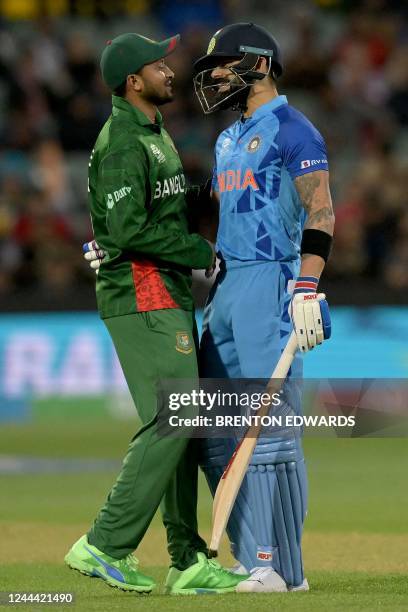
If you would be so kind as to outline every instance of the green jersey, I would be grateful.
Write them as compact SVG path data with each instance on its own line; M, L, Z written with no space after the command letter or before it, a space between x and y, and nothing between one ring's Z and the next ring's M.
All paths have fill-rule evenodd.
M91 155L89 166L89 202L95 240L107 254L100 268L96 283L97 303L102 318L165 308L180 308L191 311L193 305L191 290L191 269L209 268L212 262L212 249L208 242L197 234L189 233L187 200L194 202L194 192L188 193L180 159L171 139L162 126L162 118L158 112L154 124L140 111L122 98L114 96L112 114L101 131Z

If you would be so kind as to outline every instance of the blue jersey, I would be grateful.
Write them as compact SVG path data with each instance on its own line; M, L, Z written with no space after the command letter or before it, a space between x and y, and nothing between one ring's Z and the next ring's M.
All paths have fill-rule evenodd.
M250 118L239 120L221 133L216 142L216 162L213 179L213 187L220 195L220 217L216 248L226 260L252 261L256 260L291 261L299 258L301 237L306 216L293 181L298 176L318 170L328 170L326 147L322 136L304 115L289 105L285 96L279 96L258 108Z

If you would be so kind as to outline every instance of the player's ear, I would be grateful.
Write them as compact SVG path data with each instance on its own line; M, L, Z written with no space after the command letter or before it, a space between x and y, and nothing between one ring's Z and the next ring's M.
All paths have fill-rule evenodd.
M265 57L261 56L257 62L255 70L266 74L268 71L268 65L269 67L268 61Z
M130 88L134 91L138 93L142 92L143 86L143 81L139 74L132 74L127 76L127 83Z

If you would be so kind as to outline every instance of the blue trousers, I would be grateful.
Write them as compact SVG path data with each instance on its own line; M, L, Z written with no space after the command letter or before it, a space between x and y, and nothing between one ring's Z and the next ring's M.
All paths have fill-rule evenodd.
M298 276L299 262L234 262L223 262L205 307L199 359L201 378L262 378L269 379L292 330L288 309L291 297L288 291L288 282ZM259 439L247 473L233 509L227 529L234 556L249 570L255 567L272 566L290 586L298 586L303 580L303 569L301 551L301 537L307 502L307 480L301 443L298 436L281 438L275 437ZM232 438L203 440L200 461L213 494L220 477L238 441ZM293 363L288 376L298 379L302 377L302 362L299 353ZM293 411L300 412L300 397L293 396Z

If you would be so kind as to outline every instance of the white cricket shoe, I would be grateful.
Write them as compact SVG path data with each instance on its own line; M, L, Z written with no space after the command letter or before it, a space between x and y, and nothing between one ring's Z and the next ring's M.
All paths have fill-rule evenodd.
M288 591L286 583L278 573L271 568L260 567L256 567L251 570L249 578L239 583L236 588L236 592L240 593L249 592L247 593L260 592L286 592Z
M309 591L309 586L308 582L306 578L305 577L302 583L302 584L295 587L294 586L288 587L288 591L290 592L305 591Z
M232 573L239 575L248 575L249 573L245 567L244 565L239 562L237 562L229 571Z

